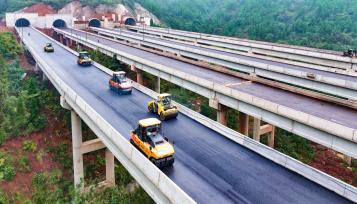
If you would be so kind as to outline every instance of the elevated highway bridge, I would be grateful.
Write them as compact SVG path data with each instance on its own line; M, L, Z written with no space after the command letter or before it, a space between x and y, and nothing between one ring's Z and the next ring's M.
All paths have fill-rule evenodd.
M141 81L142 71L144 71L166 80L208 98L212 106L218 110L218 121L225 125L226 106L252 116L257 119L262 120L281 128L338 151L350 156L357 158L356 149L357 134L356 130L357 126L357 110L336 105L320 100L272 87L257 83L247 83L243 80L233 76L178 60L169 58L137 48L126 45L112 39L97 35L81 31L68 29L55 29L56 32L62 35L66 38L101 52L110 56L116 56L118 60L122 61L133 66L135 71L137 71L138 81ZM259 135L255 136L259 141Z
M177 119L163 122L166 136L175 141L176 161L172 167L160 170L156 167L128 142L129 132L141 118L154 117L147 112L146 102L157 94L136 83L132 95L120 96L109 90L108 83L111 71L98 64L83 68L76 64L76 53L31 27L24 27L22 31L17 30L25 46L37 62L36 66L61 94L61 105L71 111L74 163L74 173L75 183L79 184L84 175L82 155L87 143L82 141L80 124L82 119L98 137L102 146L108 149L106 156L106 182L113 182L113 155L117 158L152 198L159 203L347 203L357 200L357 189L351 186L276 151L178 104L181 113ZM352 109L338 106L254 83L243 84L241 79L193 65L153 54L139 49L117 43L104 37L67 29L56 29L56 32L72 40L112 56L116 55L118 59L135 66L135 70L140 74L140 69L199 93L211 99L219 107L223 105L240 110L278 126L315 139L352 156L356 155L355 139L357 126L355 122L356 112ZM51 40L54 45L55 54L43 53L43 45Z
M133 26L125 26L128 28L139 33L144 33L171 40L192 43L198 46L220 49L227 51L254 54L256 57L261 56L265 56L272 60L280 61L282 59L286 59L290 60L290 63L295 64L291 61L299 62L305 66L309 66L320 69L322 68L329 71L339 73L356 76L357 70L357 59L355 58L344 57L342 52L341 52L296 46L258 41L221 36L198 33L178 30L168 28L164 28Z
M306 88L352 100L357 100L357 77L327 71L325 66L318 68L303 64L302 65L290 60L281 60L277 61L243 53L232 53L225 50L220 50L174 41L167 39L158 38L151 35L142 34L122 29L109 29L92 27L91 30L101 35L117 39L123 40L143 46L165 51L173 53L177 55L218 65L234 70L252 75L290 84L297 86Z

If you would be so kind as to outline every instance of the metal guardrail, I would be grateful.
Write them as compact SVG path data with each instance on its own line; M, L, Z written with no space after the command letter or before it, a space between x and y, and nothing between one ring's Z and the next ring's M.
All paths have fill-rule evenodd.
M342 196L354 202L357 200L357 189L354 187L326 174L288 156L283 154L252 139L228 128L223 125L208 118L198 113L175 102L174 103L179 109L180 112L205 126L217 132L243 146L284 167L289 169L326 188L333 191ZM107 123L99 123L99 128L102 124L102 133L97 132L97 135L104 133L110 134L115 141L118 137L116 131ZM156 98L157 93L137 83L133 82L134 88L153 98ZM128 155L132 154L133 149L129 150L127 147L129 142L125 138L119 137L121 141L119 143L122 149L127 148L124 152ZM113 72L100 64L94 63L94 66L111 76ZM57 42L56 43L77 56L77 52L74 51ZM93 109L91 114L92 122L96 121L95 119L100 117L96 116ZM186 196L178 201L183 203L187 203ZM142 163L142 158L139 158L138 163ZM177 192L170 192L171 195L175 195ZM147 171L146 167L141 169ZM169 189L169 188L164 185L165 189ZM73 94L72 98L77 98ZM81 104L85 104L84 100ZM70 105L75 106L75 103ZM154 167L152 165L148 167Z
M205 61L240 71L275 80L285 82L285 83L307 88L334 95L354 100L357 100L357 82L347 80L308 72L295 70L290 68L286 68L281 66L269 65L262 63L249 60L240 59L214 52L205 51L194 48L176 44L163 42L158 39L145 38L128 34L124 32L117 32L99 28L90 28L99 34L114 38L118 38L150 47L190 57L191 58Z
M100 48L98 50L103 53L112 56L116 53L118 60L119 60L131 65L135 65L139 69L146 71L167 80L183 86L183 82L178 83L177 79L185 81L199 87L199 91L192 90L192 88L189 84L186 88L190 88L192 91L197 92L206 97L211 97L213 91L214 92L222 95L221 103L235 109L239 110L238 103L243 102L258 107L272 113L285 117L303 124L326 132L350 141L356 144L357 140L357 130L337 123L336 122L317 117L308 113L303 112L254 96L244 92L235 90L217 83L192 75L165 66L142 58L139 56L135 56L119 50L114 49L105 45L84 38L59 29L54 28L56 32L61 33L74 40L94 49ZM342 148L338 148L338 151L342 152L355 158L357 158L357 149L352 148L347 151ZM281 124L277 124L275 120L271 122L271 117L267 117L266 121L281 128ZM341 141L337 144L330 138L331 143L325 146L333 147L336 145L340 145ZM258 118L262 118L262 115L250 114ZM238 106L232 106L232 103L236 103ZM288 131L293 132L294 130L289 128ZM178 79L168 77L169 76L175 77ZM282 123L287 123L283 119ZM227 99L226 103L222 100ZM345 147L351 146L346 144ZM297 134L301 134L301 132L297 132ZM236 99L236 102L231 101ZM201 90L206 89L206 91Z
M313 64L321 65L329 67L331 71L343 73L348 75L352 75L356 76L357 66L357 59L340 56L330 52L311 48L309 49L299 49L295 47L293 48L286 45L260 43L239 41L226 38L219 38L212 36L206 36L199 33L198 34L186 33L178 30L168 29L161 29L149 27L127 26L130 29L145 33L151 34L164 37L168 39L175 39L193 42L200 45L207 45L211 47L218 47L227 49L260 54L263 55L303 62Z
M107 147L139 183L157 203L173 203L177 204L186 203L197 203L189 196L168 177L154 165L141 153L134 147L113 127L92 107L84 100L60 78L50 66L29 46L26 46L42 70L66 101L96 134ZM38 31L43 35L52 41L58 43L47 36ZM26 39L22 39L25 45L27 45ZM73 51L69 51L72 53L78 55ZM63 46L61 46L68 50L70 49Z

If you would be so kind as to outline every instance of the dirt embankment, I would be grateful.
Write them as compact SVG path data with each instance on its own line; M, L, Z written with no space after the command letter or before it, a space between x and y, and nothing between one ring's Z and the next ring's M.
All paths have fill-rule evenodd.
M344 181L356 187L357 187L357 164L353 161L351 167L348 166L342 158L344 156L332 150L321 145L315 144L313 144L313 148L314 148L316 153L314 161L310 164L311 166L324 172L334 177Z
M38 173L60 168L60 164L56 160L55 156L51 153L48 150L50 146L55 146L66 140L70 144L70 132L64 127L62 122L52 115L46 112L48 122L46 128L42 131L33 133L25 136L18 136L7 140L0 149L1 152L7 152L13 159L15 163L24 157L28 158L28 163L29 171L20 171L19 169L15 169L16 173L15 177L10 181L0 183L1 189L8 194L11 194L17 192L29 198L31 197L32 189L32 179L35 174ZM36 150L33 152L24 150L23 145L25 141L30 141L36 144Z

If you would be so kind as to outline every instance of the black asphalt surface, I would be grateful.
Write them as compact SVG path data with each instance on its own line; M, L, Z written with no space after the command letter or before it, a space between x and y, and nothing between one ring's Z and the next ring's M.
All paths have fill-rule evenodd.
M229 87L276 103L300 111L352 128L357 129L357 110L351 109L301 95L256 83L231 86ZM88 36L83 32L72 30L73 34L84 37L87 37L88 39L118 50L123 51L166 66L211 81L224 85L236 84L243 81L236 77L211 70L187 63L178 60L172 59L149 52L122 44L111 40L105 39L104 37L88 33ZM71 32L69 29L63 29L68 32Z
M144 42L146 38L147 39L155 40L179 46L182 46L203 51L226 56L231 57L242 60L247 60L264 64L278 66L282 67L296 71L311 73L313 73L317 75L321 75L327 77L335 78L344 80L348 81L357 82L357 77L350 76L341 74L323 71L309 68L300 66L292 65L289 64L262 59L255 57L236 54L219 50L202 47L187 44L169 40L163 39L156 37L151 37L147 35L144 38ZM115 30L107 29L118 33L119 36L120 32L138 37L142 37L143 35L139 33L131 31L129 31L121 29L113 29ZM103 29L105 28L100 28Z
M349 201L330 191L278 165L239 145L183 115L179 115L176 119L163 122L164 134L171 140L175 140L176 160L173 166L163 170L170 178L194 199L199 203L272 203L276 204L283 203L349 203ZM151 98L133 89L132 95L119 95L109 89L108 84L109 76L93 66L87 67L81 67L76 64L76 56L54 43L55 53L43 53L43 47L49 40L36 31L30 28L24 28L24 33L31 32L30 36L25 34L25 38L30 42L30 46L35 49L54 71L81 97L90 105L105 119L123 135L129 140L129 132L136 124L138 120L155 116L147 112L146 102Z

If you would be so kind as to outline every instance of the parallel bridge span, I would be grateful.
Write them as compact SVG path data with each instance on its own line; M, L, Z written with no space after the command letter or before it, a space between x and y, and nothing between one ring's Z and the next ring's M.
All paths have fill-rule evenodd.
M248 84L244 83L242 84L240 79L207 69L164 57L135 48L118 43L109 38L76 30L60 29L55 29L56 32L62 34L66 37L93 49L97 49L101 52L110 56L116 55L118 60L134 66L138 69L144 71L164 79L206 97L219 103L253 116L276 126L343 153L352 157L357 158L357 122L355 119L357 116L357 111L352 109L338 106L314 99L258 84L252 83ZM226 84L236 84L233 86L226 86Z
M120 39L145 46L174 53L178 55L185 56L195 59L205 61L243 72L266 78L284 82L285 83L307 88L357 101L357 77L350 76L324 71L325 66L318 69L310 68L303 65L294 65L260 58L242 53L238 54L207 48L201 47L180 42L174 42L170 40L158 38L148 35L120 29L114 29L114 30L92 27L91 29L101 35L107 36L116 39Z
M76 65L76 53L53 41L55 54L42 54L42 45L52 40L32 28L26 28L25 32L31 32L30 36L26 35L21 36L24 43L34 57L38 66L53 84L65 100L81 117L154 200L159 203L218 203L235 203L239 202L250 203L294 203L301 202L324 203L328 202L341 203L348 203L336 194L356 201L357 190L353 187L267 147L237 133L186 108L180 106L181 114L178 119L164 122L168 137L175 140L177 153L176 161L173 168L165 169L161 171L152 164L128 142L128 135L132 125L139 119L150 116L145 110L146 102L149 98L146 94L154 96L148 89L134 83L136 88L131 96L119 96L108 89L107 82L110 71L99 65L83 68ZM314 181L310 181L286 169L290 169ZM319 185L322 185L336 193L327 190ZM265 159L257 154L262 155L272 160ZM223 135L233 138L227 140ZM246 147L256 152L249 151Z
M174 39L188 42L192 42L203 47L208 47L249 53L253 53L262 56L268 56L274 59L286 59L306 63L312 65L321 65L326 67L330 71L350 75L357 76L357 59L342 56L342 52L337 52L325 50L280 44L243 39L224 37L226 36L219 36L171 29L151 27L127 26L128 29L134 30L140 33L145 33L172 40Z

